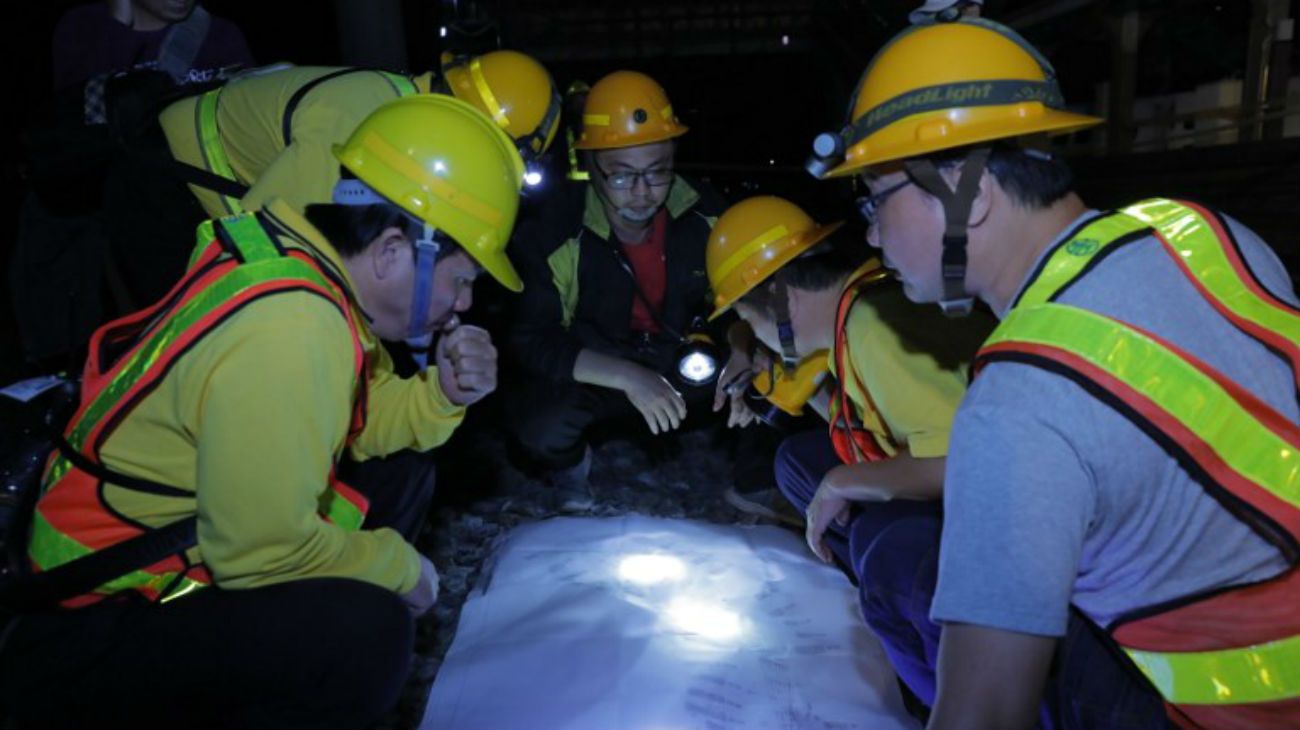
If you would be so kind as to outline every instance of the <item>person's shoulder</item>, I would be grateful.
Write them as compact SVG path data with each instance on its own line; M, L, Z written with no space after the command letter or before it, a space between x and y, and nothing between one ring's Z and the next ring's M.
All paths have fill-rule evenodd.
M73 35L109 28L113 25L120 25L111 15L104 3L96 2L72 7L63 12L56 23L54 33L56 39Z
M848 315L847 328L856 337L872 342L893 341L902 351L929 353L945 369L958 370L973 359L980 346L996 327L997 321L990 313L978 307L968 317L956 318L945 316L938 306L929 303L919 304L907 298L901 285L891 281L868 289L858 297Z
M222 16L209 12L210 23L209 30L210 37L219 38L238 38L240 42L246 42L245 35L239 25L233 21Z
M209 13L210 24L205 45L209 52L218 51L224 55L219 61L224 64L237 64L247 67L253 66L255 61L248 43L247 39L240 26L231 20Z
M1294 306L1300 306L1300 299L1296 295L1294 281L1280 257L1278 249L1265 240L1249 227L1228 215L1220 213L1226 224L1227 231L1232 240L1239 248L1252 274L1270 293Z
M73 6L64 11L60 17L59 23L72 22L102 22L107 21L116 22L112 17L110 11L103 2L92 2Z

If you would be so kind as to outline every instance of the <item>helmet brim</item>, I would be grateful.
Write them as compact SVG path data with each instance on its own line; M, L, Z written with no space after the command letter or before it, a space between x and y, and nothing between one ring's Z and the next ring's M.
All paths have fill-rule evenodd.
M1018 125L1016 117L1009 120L1004 117L979 124L963 125L949 134L938 135L930 139L914 140L873 149L868 147L869 138L850 148L844 162L823 174L817 179L830 179L844 177L877 165L922 157L936 153L998 140L1045 134L1052 136L1067 134L1103 123L1102 118L1054 109L1047 109L1041 114ZM915 119L901 119L896 124L916 123Z

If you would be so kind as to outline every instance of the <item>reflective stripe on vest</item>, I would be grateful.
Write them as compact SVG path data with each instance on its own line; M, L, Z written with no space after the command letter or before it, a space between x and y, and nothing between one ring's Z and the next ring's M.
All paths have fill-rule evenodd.
M1300 361L1300 314L1258 286L1220 220L1210 212L1169 200L1151 200L1095 220L1057 247L977 357L977 368L997 360L1013 360L1050 368L1080 382L1157 438L1226 505L1295 563L1300 543L1300 427L1199 359L1155 335L1112 318L1052 301L1120 242L1154 235L1210 305L1236 326L1286 357L1294 374ZM1300 727L1300 622L1293 616L1300 601L1300 585L1294 568L1273 581L1187 599L1116 624L1111 634L1182 718L1205 727ZM1233 705L1245 706L1234 716Z
M393 87L399 97L403 97L415 94L419 92L418 88L412 79L404 75L383 71L378 71Z
M221 219L218 228L229 245L226 256L218 256L221 246L209 247L168 297L154 307L109 324L95 332L83 379L82 403L64 435L71 446L98 464L100 449L125 415L166 375L173 363L226 318L257 298L285 291L305 290L327 298L339 307L353 333L359 392L364 383L364 356L346 295L305 254L282 252L252 214ZM44 491L37 505L28 554L36 569L45 570L143 533L148 528L116 515L102 500L101 484L56 452L52 456L43 481ZM66 601L63 605L74 608L118 591L135 589L151 599L170 599L209 584L207 570L178 555L99 586L93 593ZM357 529L364 518L365 500L342 485L332 485L321 498L321 515L344 528ZM106 347L132 340L130 348L105 370L100 358ZM354 408L353 438L364 408Z
M217 112L220 95L224 87L209 90L200 96L196 109L196 124L200 146L206 167L215 174L240 184L247 184L238 178L231 165L220 135L218 124ZM238 199L220 194L220 199L228 212L232 214L242 213L243 209Z
M886 430L885 438L893 449L897 448L888 435L888 427L880 416L870 393L859 377L850 360L847 339L847 320L854 304L865 289L888 278L888 274L874 258L855 273L849 285L841 295L837 310L834 351L838 387L830 402L829 434L836 454L844 464L849 464L878 461L888 458L889 454L877 440L877 436L865 426L868 417L874 417ZM849 396L846 379L851 376L865 400L861 413Z

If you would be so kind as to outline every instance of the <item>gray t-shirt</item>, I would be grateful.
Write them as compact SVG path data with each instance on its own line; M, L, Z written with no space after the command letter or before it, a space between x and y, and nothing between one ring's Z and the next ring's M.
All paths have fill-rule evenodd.
M1064 636L1071 602L1102 627L1131 611L1203 591L1260 580L1279 574L1288 566L1280 553L1219 505L1163 449L1126 418L1063 376L1022 363L994 362L975 379L955 417L945 480L945 512L938 585L932 608L933 619L1049 636ZM1286 362L1234 327L1206 303L1152 236L1117 249L1068 290L1058 301L1101 313L1156 333L1216 368L1295 422L1300 422L1294 380ZM1291 283L1275 254L1249 230L1232 220L1228 223L1253 273L1270 292L1290 303L1297 302ZM1097 214L1091 210L1062 233Z

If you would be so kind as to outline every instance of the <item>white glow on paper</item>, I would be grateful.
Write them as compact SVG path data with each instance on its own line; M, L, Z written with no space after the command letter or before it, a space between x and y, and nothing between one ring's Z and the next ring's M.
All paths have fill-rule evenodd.
M619 578L625 582L641 585L653 585L663 583L680 581L686 574L685 564L677 557L661 554L637 554L626 556L620 563L618 569Z
M716 604L689 598L676 598L668 605L665 614L674 627L685 632L698 635L708 639L724 641L738 638L743 632L741 617L736 613Z

